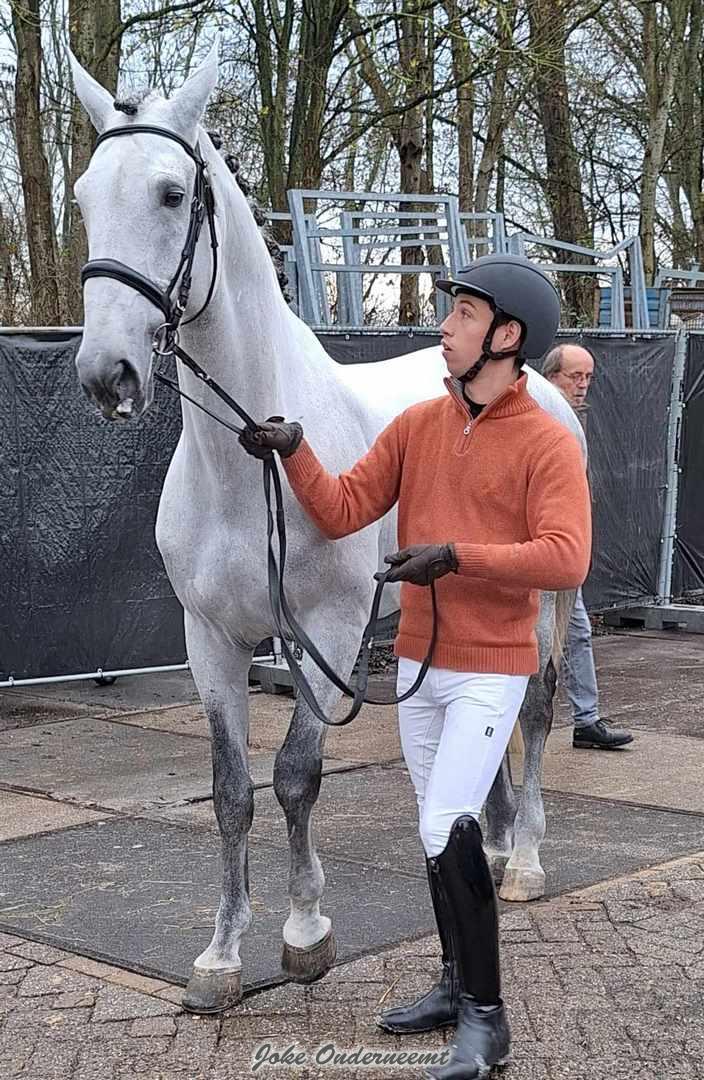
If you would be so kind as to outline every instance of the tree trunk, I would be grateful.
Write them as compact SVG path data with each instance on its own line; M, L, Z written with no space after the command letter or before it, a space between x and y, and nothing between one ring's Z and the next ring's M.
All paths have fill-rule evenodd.
M122 26L120 0L69 0L68 10L70 47L75 56L91 75L113 94L117 92ZM83 312L80 270L87 259L87 242L80 214L74 206L71 215L69 233L69 245L64 257L67 285L67 317L74 326L82 323ZM74 94L72 106L71 131L71 160L70 181L71 189L87 167L92 153L95 132L86 112Z
M18 156L21 173L31 274L31 318L36 325L57 325L61 323L56 250L52 209L52 184L47 161L43 147L41 119L40 86L42 56L39 0L15 0L12 6L12 16L17 48L17 67L15 83L15 126Z
M546 151L546 176L542 184L552 217L555 239L585 246L592 246L592 236L584 205L578 157L572 135L565 60L566 33L564 12L566 0L528 0L531 57ZM565 283L566 316L568 320L576 319L581 324L593 320L594 281L591 275L569 274ZM587 257L571 255L570 262L590 264L591 260Z
M448 20L448 31L450 37L453 77L457 84L456 97L458 152L458 193L460 211L472 212L473 207L474 183L474 87L471 79L472 63L472 54L469 40L462 25L461 10L457 0L442 0Z
M289 160L287 188L320 188L323 164L322 139L327 93L327 82L334 55L336 41L339 29L348 12L350 0L317 0L316 5L304 5L301 20L298 74L294 99L289 140Z
M259 120L268 204L276 211L287 211L285 154L286 102L294 12L294 0L285 0L282 12L276 0L252 0L254 19L252 35L255 47L258 83L261 101ZM291 241L278 226L273 231L280 241ZM272 54L272 37L276 52L275 63Z
M675 80L678 75L684 52L684 33L689 0L672 0L664 6L668 12L667 25L658 25L656 7L648 0L639 4L643 20L643 48L648 120L648 129L642 167L639 231L643 248L643 258L646 281L652 285L656 269L655 230L657 184L662 171L665 137L674 94Z
M474 208L477 213L485 213L488 209L490 187L502 144L504 131L507 120L506 97L506 82L513 54L513 38L517 13L517 0L507 0L509 2L500 4L497 13L497 23L496 30L498 54L490 94L490 103L486 137L477 173L477 182ZM475 232L479 236L487 235L485 223L477 222ZM487 251L483 249L478 253L483 255Z

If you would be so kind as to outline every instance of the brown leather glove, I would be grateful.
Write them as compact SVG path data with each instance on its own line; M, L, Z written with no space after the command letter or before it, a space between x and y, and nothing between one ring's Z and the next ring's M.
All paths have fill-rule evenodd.
M458 572L458 563L453 544L443 545L415 545L386 556L384 561L391 565L392 569L386 573L386 580L390 582L407 581L417 585L426 586L438 578L450 572ZM384 573L378 573L374 576L379 580L384 577Z
M303 430L300 424L296 422L285 422L283 417L274 416L269 418L254 431L246 427L239 438L240 445L251 455L261 460L270 456L273 451L277 451L283 459L293 454L300 444L303 437Z

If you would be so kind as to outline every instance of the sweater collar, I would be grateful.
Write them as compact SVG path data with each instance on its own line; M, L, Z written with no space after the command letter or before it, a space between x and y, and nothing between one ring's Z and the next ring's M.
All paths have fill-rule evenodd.
M490 416L495 419L518 415L539 407L527 389L527 375L523 374L515 382L511 384L496 398L486 406L475 422L479 422ZM463 413L471 415L467 402L463 394L463 386L459 379L450 376L444 379L445 385L456 404L462 409Z

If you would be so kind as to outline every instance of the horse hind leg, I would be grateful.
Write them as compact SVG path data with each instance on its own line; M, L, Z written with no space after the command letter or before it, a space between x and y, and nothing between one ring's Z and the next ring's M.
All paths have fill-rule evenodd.
M330 919L320 914L320 903L325 883L324 873L314 846L311 821L312 811L319 794L322 772L323 725L314 715L303 698L299 695L287 736L277 755L274 770L274 791L286 817L290 852L289 883L290 914L283 928L282 968L290 978L301 983L311 982L323 976L333 965L336 955L336 945Z
M512 782L510 760L507 750L486 802L485 853L495 882L498 886L503 879L506 865L510 858L513 847L513 830L517 804Z
M513 850L506 866L499 896L506 901L524 902L542 897L545 891L545 874L540 862L539 849L545 834L545 817L541 786L542 765L544 748L552 723L556 673L551 659L544 670L530 679L520 717L525 749L523 783L513 831L514 837Z
M186 633L190 665L211 727L214 807L222 842L223 874L221 895L211 942L195 962L183 1000L185 1010L198 1013L217 1013L241 1001L241 972L240 943L251 922L248 881L247 841L253 813L253 787L247 764L248 701L248 674L252 652L234 647L217 636L204 625L186 617Z

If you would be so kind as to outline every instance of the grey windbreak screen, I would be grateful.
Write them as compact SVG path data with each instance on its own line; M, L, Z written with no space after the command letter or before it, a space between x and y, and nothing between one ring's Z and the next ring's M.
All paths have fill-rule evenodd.
M115 425L101 418L80 389L73 364L80 336L57 331L36 337L26 334L0 335L0 444L3 478L0 488L0 570L3 601L0 607L0 679L36 677L184 662L185 656L181 610L168 581L153 536L160 489L181 428L178 403L165 391L139 425Z
M559 340L575 340L591 349L596 358L596 375L588 397L586 424L594 513L593 566L584 590L586 605L594 609L656 597L667 478L667 435L675 341L675 334L654 336L585 335L561 335Z
M139 423L116 425L102 419L80 390L73 365L79 335L56 330L40 334L0 334L0 589L0 680L182 663L185 658L181 609L171 589L153 538L160 489L180 432L180 411L176 397L160 386L151 410ZM583 339L598 355L598 377L592 390L588 426L595 507L595 559L586 594L589 605L598 607L654 595L656 588L665 481L667 409L674 346L672 337L611 339L600 335ZM340 362L375 361L426 347L440 340L435 334L319 335L331 355ZM701 550L702 523L694 516L690 546Z
M689 335L684 385L684 406L679 448L679 490L673 580L673 595L704 589L704 335L695 332Z

